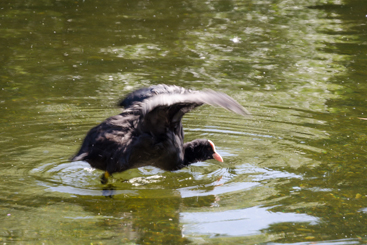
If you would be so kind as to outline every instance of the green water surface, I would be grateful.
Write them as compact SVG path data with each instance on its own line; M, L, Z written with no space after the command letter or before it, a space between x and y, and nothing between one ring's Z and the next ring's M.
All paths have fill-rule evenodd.
M119 0L32 0L1 0L0 6L0 244L291 244L361 244L367 242L367 171L366 167L367 87L367 2L362 0L242 0L195 1ZM119 113L116 103L125 94L141 87L160 83L173 84L193 89L209 88L229 94L254 115L245 118L218 108L204 106L185 116L183 122L187 142L197 138L211 139L224 159L223 163L213 161L201 162L176 172L167 172L151 167L130 170L113 176L108 187L99 183L101 171L92 169L86 162L70 162L69 158L77 151L87 131L108 117Z

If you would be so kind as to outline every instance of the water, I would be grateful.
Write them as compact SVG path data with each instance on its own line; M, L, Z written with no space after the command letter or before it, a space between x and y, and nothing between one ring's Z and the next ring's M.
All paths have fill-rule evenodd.
M0 6L0 149L0 242L24 244L74 244L279 244L286 243L305 244L358 244L366 241L367 204L366 157L366 98L366 3L362 1L189 1L183 2L161 1L95 1L1 1ZM70 162L69 158L77 151L87 131L106 118L121 111L115 105L121 97L134 89L159 83L174 84L194 89L209 88L227 93L248 109L254 115L245 118L218 108L204 106L185 116L183 121L187 142L197 138L211 139L224 159L223 163L212 161L196 164L176 172L167 172L151 167L135 169L114 175L108 187L99 183L100 171L92 169L86 162Z

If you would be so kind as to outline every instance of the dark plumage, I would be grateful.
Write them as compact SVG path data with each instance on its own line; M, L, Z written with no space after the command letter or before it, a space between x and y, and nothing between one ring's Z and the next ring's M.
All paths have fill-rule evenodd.
M210 140L198 139L184 144L184 135L181 120L184 114L203 104L207 104L222 107L242 115L249 114L246 110L228 95L210 90L198 91L188 90L177 86L158 85L134 91L118 104L126 108L121 114L111 117L89 131L79 151L72 160L76 161L83 160L88 162L92 167L106 171L102 178L102 183L106 183L109 175L117 172L121 172L128 169L151 165L169 171L178 170L192 163L213 159L223 161L219 154L215 151L215 146Z

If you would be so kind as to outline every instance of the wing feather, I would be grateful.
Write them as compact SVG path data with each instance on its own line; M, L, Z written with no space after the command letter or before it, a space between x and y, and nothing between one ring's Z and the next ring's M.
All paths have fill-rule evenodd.
M209 90L203 91L191 91L190 93L172 94L159 94L144 100L143 102L136 103L131 109L140 111L140 118L139 126L142 131L151 133L151 134L156 136L163 135L169 130L181 135L182 134L182 127L181 120L184 115L199 106L206 104L223 108L244 116L251 114L236 101L226 94Z
M206 104L223 108L244 116L251 114L243 107L239 103L229 96L223 93L210 90L206 90L204 91L194 91L190 93L178 94L165 94L157 95L145 101L141 105L141 111L144 117L145 116L155 109L159 107L163 108L168 108L172 106L181 104L185 108L189 109L190 107L194 107L190 109L192 109L203 104ZM183 112L186 113L191 110Z

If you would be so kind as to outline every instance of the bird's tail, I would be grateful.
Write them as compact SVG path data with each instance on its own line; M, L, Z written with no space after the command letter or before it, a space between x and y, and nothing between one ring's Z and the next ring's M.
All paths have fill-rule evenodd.
M71 158L71 161L79 161L86 160L88 155L88 153L86 152L82 153L79 153L75 156Z

